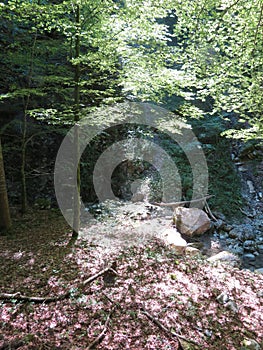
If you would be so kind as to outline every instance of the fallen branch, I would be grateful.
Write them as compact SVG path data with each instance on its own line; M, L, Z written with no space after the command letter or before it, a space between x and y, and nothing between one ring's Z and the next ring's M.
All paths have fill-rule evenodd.
M7 293L1 293L0 296L0 300L10 301L14 300L17 302L24 302L47 303L53 302L66 299L67 298L70 296L70 292L67 292L59 296L49 297L39 297L22 295L20 292L15 293L11 294Z
M108 266L108 267L102 270L96 274L90 277L86 280L83 282L83 286L92 282L96 279L105 274L106 272L111 271L115 273L116 274L117 274L116 271L111 268L111 266Z
M207 195L207 196L197 199L196 199L189 201L182 201L178 202L164 203L165 202L157 203L152 203L155 205L160 206L171 207L175 208L186 205L187 204L195 203L203 201L205 201L210 198L214 196L212 195Z
M143 308L141 310L143 314L145 314L148 319L150 320L162 330L166 333L166 334L171 335L177 338L181 346L182 346L180 340L182 340L186 342L191 343L198 346L200 345L194 341L190 339L188 339L181 335L173 331L171 331L167 328L158 320Z
M25 302L44 303L48 303L60 301L66 299L70 297L71 293L72 292L68 291L58 296L49 297L45 297L31 296L23 295L19 292L10 294L8 293L0 293L0 300L9 301L9 302L13 301L18 302ZM96 274L90 277L82 283L82 287L84 287L88 284L92 282L104 274L109 271L114 271L115 274L117 272L110 267L107 267Z
M110 321L110 319L117 306L117 305L118 304L114 305L112 309L108 315L102 331L94 340L87 348L87 350L89 350L91 349L100 342L105 335L106 331L107 331L108 325Z
M207 202L205 204L205 208L207 212L211 219L215 221L216 222L218 222L217 218L214 216Z
M108 326L112 315L117 307L120 307L120 303L126 296L129 290L130 286L130 283L129 285L126 292L121 298L119 302L115 302L104 293L101 293L105 296L106 296L108 300L112 303L113 303L113 306L109 314L108 315L102 331L87 348L87 350L90 350L100 342L105 335Z

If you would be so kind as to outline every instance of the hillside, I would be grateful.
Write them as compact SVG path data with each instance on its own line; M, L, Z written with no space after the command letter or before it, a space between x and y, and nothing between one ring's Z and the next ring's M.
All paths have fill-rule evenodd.
M1 239L0 271L1 279L1 324L0 349L164 349L262 349L263 340L262 336L263 276L247 270L243 270L219 263L213 265L206 260L205 256L180 256L159 240L153 238L143 243L111 250L102 245L92 243L84 236L73 243L66 224L56 212L44 210L28 214L23 220L19 219L13 229L13 236ZM98 223L98 234L102 223Z

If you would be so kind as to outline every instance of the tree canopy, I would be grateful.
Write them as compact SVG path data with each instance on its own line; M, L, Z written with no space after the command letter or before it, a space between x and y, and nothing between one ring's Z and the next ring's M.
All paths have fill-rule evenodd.
M63 116L72 114L73 67L79 64L81 73L80 83L81 105L84 110L102 103L116 101L121 97L132 96L140 100L162 102L167 95L181 96L185 99L187 108L182 109L183 115L195 114L197 110L191 104L191 99L212 100L211 113L234 112L243 120L250 121L250 127L241 136L261 137L262 129L262 27L263 4L262 0L255 0L248 2L244 0L174 1L169 0L147 1L140 0L112 1L71 0L63 1L1 1L2 30L1 41L4 48L1 57L5 72L17 72L17 78L12 74L5 75L1 91L1 99L22 97L30 95L38 97L38 106L31 102L30 109L38 109L37 116L53 118L63 110ZM77 37L80 42L80 54L75 58L74 51ZM76 23L76 6L80 8L79 23Z
M224 1L211 0L207 1L178 1L176 11L177 19L174 34L183 40L179 43L180 49L175 51L180 53L182 68L187 74L189 80L188 85L199 98L204 99L209 96L213 98L213 112L235 112L244 120L249 121L251 127L237 134L242 137L262 137L262 76L263 70L262 47L262 36L263 2L259 0L246 1L240 0Z

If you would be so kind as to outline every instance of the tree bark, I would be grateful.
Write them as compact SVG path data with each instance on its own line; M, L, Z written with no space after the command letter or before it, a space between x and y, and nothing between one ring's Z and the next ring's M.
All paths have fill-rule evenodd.
M5 177L4 165L3 158L1 142L1 137L0 140L0 228L5 229L6 229L10 228L11 224L11 220L10 215L8 198L7 193Z
M26 139L27 129L26 110L24 114L23 125L23 133L22 137L21 154L21 167L20 171L21 175L21 213L24 214L26 213L27 209L27 195L26 176L25 172L26 160Z
M73 202L74 208L73 229L72 236L76 238L78 234L80 223L80 175L79 152L79 128L78 124L80 117L80 64L78 60L80 56L80 7L77 3L76 8L75 22L76 26L75 49L75 59L77 59L77 63L75 64L74 89L74 120L75 124L74 139L74 167L73 171L77 170L77 187L74 191L74 195Z
M22 131L21 154L21 167L20 171L21 175L21 214L25 214L27 210L27 195L26 172L26 156L27 134L27 121L28 109L30 101L30 94L26 96L26 99L23 98L24 109L24 113L22 125ZM33 72L34 60L35 50L37 38L37 32L36 30L34 37L31 51L30 64L28 78L28 86L27 86L30 90L32 83Z

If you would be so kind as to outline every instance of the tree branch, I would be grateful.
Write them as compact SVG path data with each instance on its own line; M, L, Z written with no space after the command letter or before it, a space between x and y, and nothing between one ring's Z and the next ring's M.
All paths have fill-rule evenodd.
M223 16L232 8L236 5L237 5L240 0L237 0L229 6L223 10L223 12L222 16Z
M207 202L205 204L205 208L207 212L211 219L215 221L216 222L218 222L217 218L214 216Z
M89 350L91 349L101 341L105 334L107 330L108 324L109 326L110 319L117 306L117 304L115 304L112 308L109 314L108 315L102 331L94 340L87 348L87 350Z
M257 25L256 31L254 39L254 46L256 45L257 41L257 39L259 31L260 26L262 21L263 13L263 2L261 5L259 19Z
M19 292L11 294L7 293L1 293L0 296L0 300L11 301L11 300L15 300L18 302L25 302L44 303L48 303L57 301L65 299L69 297L70 296L70 292L63 293L63 294L59 296L49 297L45 297L29 296L23 295Z
M106 272L111 271L115 273L116 275L116 271L111 268L111 266L108 266L108 267L102 270L96 274L90 277L86 280L83 282L83 286L85 286L85 285L90 283L99 277L105 274Z
M9 301L10 303L13 299L17 302L25 302L44 303L48 303L60 301L66 299L70 297L71 293L72 292L68 291L58 296L49 297L49 296L45 297L31 296L23 295L19 292L15 293L0 293L0 300ZM109 271L114 271L115 274L116 272L109 265L108 267L102 270L96 274L90 277L82 283L81 287L85 287L88 284L92 282L104 274Z
M181 344L180 340L183 340L189 343L191 343L198 346L200 345L194 341L190 339L188 339L181 335L173 331L171 331L167 328L158 320L147 311L143 308L141 310L143 314L157 326L166 333L166 334L171 335L177 338L181 346Z
M125 293L121 298L119 302L115 302L103 293L113 305L113 306L109 314L108 315L102 331L87 348L87 350L90 350L101 341L105 334L107 330L108 324L109 326L110 319L116 308L120 306L120 302L125 298L129 290L130 286L130 283Z

